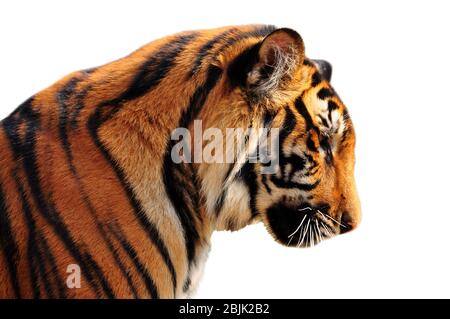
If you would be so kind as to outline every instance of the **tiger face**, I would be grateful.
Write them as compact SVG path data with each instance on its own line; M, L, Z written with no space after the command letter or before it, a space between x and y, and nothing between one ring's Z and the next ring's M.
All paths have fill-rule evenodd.
M227 201L236 203L238 198L248 203L250 221L262 221L278 243L289 246L309 247L323 240L354 229L360 222L360 204L354 180L355 149L355 132L346 108L330 84L332 69L331 64L322 60L312 60L305 57L303 41L296 31L288 29L278 29L269 35L261 42L247 48L230 62L228 73L235 98L231 105L247 105L252 111L252 123L259 123L262 127L279 129L279 148L276 165L271 173L263 174L264 164L247 162L237 171L233 182L226 190ZM222 217L225 229L236 229L245 225L242 211L229 209ZM237 195L245 191L247 196ZM236 204L232 207L244 207Z
M354 179L355 149L355 132L346 108L330 84L331 76L331 65L324 61L311 61L305 60L304 64L307 71L307 81L311 84L292 102L293 110L286 108L281 128L287 127L291 133L280 141L280 156L278 169L271 177L262 177L261 191L258 200L264 223L269 231L280 243L290 246L307 247L338 234L347 232L355 228L360 222L360 206Z

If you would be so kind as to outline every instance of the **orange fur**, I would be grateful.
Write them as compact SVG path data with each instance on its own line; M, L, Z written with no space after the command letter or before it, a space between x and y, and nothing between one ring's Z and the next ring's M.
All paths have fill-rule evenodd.
M0 297L43 297L93 298L98 297L174 298L190 294L189 282L203 255L208 251L211 233L217 229L237 229L261 219L272 233L269 217L263 213L276 201L299 197L299 190L276 189L269 195L261 185L263 177L258 175L255 181L258 185L257 214L252 213L251 201L244 184L233 183L225 200L222 213L218 216L208 205L221 191L230 164L197 164L183 166L173 176L173 180L185 182L185 186L177 186L188 210L194 211L191 221L199 237L194 242L194 261L190 260L186 249L185 227L167 191L167 178L162 172L167 165L165 157L171 131L175 129L195 98L201 99L203 92L195 93L199 87L205 86L210 72L221 72L194 117L203 120L204 127L216 127L224 132L226 128L260 126L265 113L274 112L274 127L282 127L287 108L294 112L297 124L281 148L292 150L307 143L306 123L294 106L295 99L303 93L306 106L315 121L317 92L320 88L331 88L326 80L314 88L310 81L317 69L313 64L299 64L288 78L281 80L279 89L258 100L248 97L245 87L233 85L227 77L230 64L247 49L261 43L270 30L257 35L262 26L250 25L180 33L154 41L121 59L91 70L72 73L36 95L0 124L0 189L5 210L0 212L1 221L9 220L2 227L11 233L11 239L5 235L1 238L0 271ZM315 176L321 179L320 185L310 192L314 203L330 203L330 215L347 210L352 216L349 226L354 227L360 222L359 203L353 178L354 144L353 128L347 120L348 137L335 154L332 168L326 168L319 152L313 155L320 167ZM66 269L69 264L78 264L83 261L81 289L68 289L65 285ZM136 95L140 85L159 73L164 73L151 88ZM141 83L133 83L149 60L156 57L158 64L149 66ZM208 50L195 72L190 75L193 64L206 44ZM336 96L331 98L338 106L337 114L343 115L345 107ZM35 249L30 252L30 232L35 232ZM164 66L169 58L157 56L174 54L172 64ZM37 274L38 287L33 287L33 268ZM319 146L319 134L310 138ZM274 45L284 43L283 33ZM14 142L23 143L16 152ZM62 232L71 233L68 240ZM133 93L127 91L134 84ZM151 284L157 292L152 294ZM194 189L196 194L186 193Z

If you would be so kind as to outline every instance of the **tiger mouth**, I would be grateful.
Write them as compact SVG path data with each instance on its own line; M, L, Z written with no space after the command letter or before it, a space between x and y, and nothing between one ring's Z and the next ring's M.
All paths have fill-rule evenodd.
M268 221L272 232L278 241L287 246L303 248L314 246L326 239L336 236L339 232L339 227L340 223L329 214L329 205L314 206L305 204L294 207L290 207L283 203L276 203L267 210Z

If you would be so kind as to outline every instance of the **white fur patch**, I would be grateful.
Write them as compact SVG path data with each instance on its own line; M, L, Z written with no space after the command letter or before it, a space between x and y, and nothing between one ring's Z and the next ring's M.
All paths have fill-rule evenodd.
M202 248L202 250L197 256L195 264L193 264L190 270L189 277L190 275L190 284L189 289L185 292L181 292L175 297L178 299L183 299L190 298L195 294L201 280L203 276L204 270L209 253L210 249L210 245Z

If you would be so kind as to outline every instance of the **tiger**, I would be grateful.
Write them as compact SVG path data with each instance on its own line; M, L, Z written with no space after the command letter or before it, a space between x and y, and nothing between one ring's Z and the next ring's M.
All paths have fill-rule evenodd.
M188 298L194 295L203 272L214 231L235 231L260 221L276 242L288 247L305 248L352 230L361 222L361 209L354 176L355 156L355 131L347 109L330 83L332 68L330 62L306 58L303 39L296 30L268 25L243 25L181 32L155 40L122 58L102 66L71 73L25 101L0 123L0 298ZM179 127L192 131L195 121L201 121L203 128L215 128L222 132L227 128L265 128L278 130L278 161L271 172L262 172L267 163L251 160L251 151L239 153L240 159L230 162L174 161L172 154L177 141L172 138L172 132ZM241 141L250 149L259 140L257 135Z

